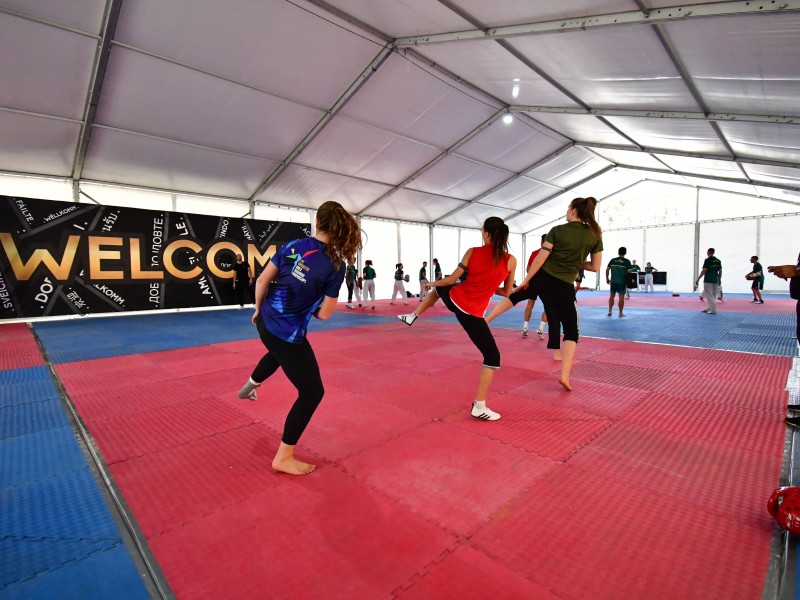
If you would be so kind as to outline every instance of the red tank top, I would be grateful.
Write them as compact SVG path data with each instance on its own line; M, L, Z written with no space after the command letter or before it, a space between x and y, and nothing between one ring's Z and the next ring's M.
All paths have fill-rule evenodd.
M469 262L466 280L460 284L453 287L450 293L450 297L457 307L466 313L478 317L483 318L491 298L499 286L508 277L508 264L509 256L507 252L496 266L494 262L493 249L491 245L486 245L479 247L473 248Z

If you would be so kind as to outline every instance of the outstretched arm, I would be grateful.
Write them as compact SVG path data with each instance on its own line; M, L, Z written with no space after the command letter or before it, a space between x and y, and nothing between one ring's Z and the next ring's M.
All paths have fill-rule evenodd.
M472 254L472 249L470 248L463 257L462 260L453 272L448 276L431 283L428 285L431 287L450 286L455 284L455 283L465 272Z

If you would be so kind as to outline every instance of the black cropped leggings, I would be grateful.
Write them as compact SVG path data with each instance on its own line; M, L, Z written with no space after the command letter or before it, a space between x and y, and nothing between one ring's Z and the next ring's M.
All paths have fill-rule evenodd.
M483 354L483 366L495 369L500 368L500 353L490 329L484 318L480 318L466 313L457 307L452 300L449 293L453 286L443 286L433 288L450 311L454 313L458 321L476 347Z
M539 297L542 301L548 320L548 327L549 331L547 347L551 349L560 349L560 334L562 326L564 333L564 341L573 341L577 343L579 338L579 329L574 286L549 274L540 269L530 282L527 288L513 293L509 295L509 300L515 305L523 300Z
M268 351L262 358L254 370L251 377L253 381L260 384L276 372L278 368L282 368L286 376L298 391L298 397L287 416L284 427L282 442L288 445L296 445L323 397L324 391L319 368L313 349L305 337L301 343L291 343L278 338L268 331L259 315L257 322L257 328L262 342Z

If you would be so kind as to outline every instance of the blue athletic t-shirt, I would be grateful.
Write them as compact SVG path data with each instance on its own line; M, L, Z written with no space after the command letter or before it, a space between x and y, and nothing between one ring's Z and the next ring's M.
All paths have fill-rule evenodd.
M337 269L325 252L325 245L314 237L289 241L270 260L278 268L278 274L269 290L261 308L261 316L266 327L273 335L288 342L299 343L305 338L308 324L314 312L322 303L324 296L337 298L345 275L345 264Z

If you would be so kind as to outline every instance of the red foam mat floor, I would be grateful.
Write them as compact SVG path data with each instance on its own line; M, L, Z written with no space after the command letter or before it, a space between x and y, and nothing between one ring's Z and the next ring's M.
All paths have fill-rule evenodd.
M177 598L495 598L626 599L760 598L768 563L773 525L764 504L779 480L783 453L786 378L791 359L592 339L581 340L570 393L557 384L558 365L538 339L521 341L517 333L497 331L504 367L497 372L488 403L503 419L488 424L468 416L481 358L456 324L423 322L412 328L393 322L312 334L327 393L297 449L298 458L317 464L317 470L306 478L276 474L269 468L295 391L280 371L258 389L258 401L239 400L235 395L263 351L257 340L58 365L59 375L106 461Z

